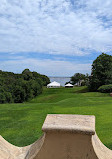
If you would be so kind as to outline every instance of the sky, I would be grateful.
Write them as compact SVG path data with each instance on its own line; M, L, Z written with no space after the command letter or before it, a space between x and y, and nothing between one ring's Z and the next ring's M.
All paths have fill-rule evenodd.
M33 71L50 76L71 76L76 73L91 73L91 67L93 60L103 52L112 55L112 0L0 0L0 70L13 72L17 73L21 73L26 67Z

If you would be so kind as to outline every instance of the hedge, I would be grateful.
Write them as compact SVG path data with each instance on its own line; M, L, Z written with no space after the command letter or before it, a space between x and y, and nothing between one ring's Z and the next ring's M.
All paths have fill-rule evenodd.
M98 91L102 93L111 93L112 91L112 84L108 85L103 85L98 88Z

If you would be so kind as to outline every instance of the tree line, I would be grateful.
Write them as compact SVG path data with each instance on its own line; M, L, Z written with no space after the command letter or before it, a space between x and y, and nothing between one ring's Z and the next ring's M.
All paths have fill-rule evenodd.
M21 74L16 74L11 72L7 72L0 70L0 103L21 103L30 99L35 98L33 97L37 96L42 93L42 89L44 85L45 87L50 81L48 77L44 75L42 75L36 72L31 72L29 69L25 69Z
M11 72L7 72L0 70L0 103L13 103L11 102L17 103L21 103L28 100L33 98L37 96L42 93L42 89L44 85L45 87L50 81L48 77L44 75L42 75L36 72L32 72L28 69L26 69L20 74L16 74ZM102 92L111 92L112 88L112 56L104 53L103 53L100 55L93 61L91 75L86 74L76 73L72 76L70 81L69 82L73 84L77 84L80 86L82 86L87 85L90 92L91 91L96 91L100 90Z
M91 75L86 74L76 73L72 76L70 81L69 82L73 84L74 84L78 83L80 86L87 85L90 92L91 91L97 91L102 89L99 89L102 85L108 93L107 89L109 89L110 90L112 86L112 55L108 55L108 54L103 53L97 57L93 62L92 67Z

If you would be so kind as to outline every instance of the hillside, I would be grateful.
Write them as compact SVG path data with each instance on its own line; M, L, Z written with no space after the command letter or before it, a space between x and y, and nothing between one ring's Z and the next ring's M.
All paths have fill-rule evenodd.
M104 144L108 147L112 149L112 97L109 96L109 94L104 94L96 92L86 92L87 88L85 87L76 87L74 88L66 88L50 89L44 88L43 93L29 102L18 104L0 104L0 133L5 139L14 144L19 146L23 146L28 145L32 143L40 137L42 133L41 130L42 125L47 114L78 114L82 114L95 115L96 117L96 130L99 137Z

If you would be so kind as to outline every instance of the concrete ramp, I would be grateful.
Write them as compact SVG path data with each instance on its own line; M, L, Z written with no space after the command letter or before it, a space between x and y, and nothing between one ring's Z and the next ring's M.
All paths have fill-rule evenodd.
M4 139L0 136L0 159L112 159L112 151L103 145L97 136L95 132L95 117L93 116L81 115L58 115L52 114L54 115L47 115L46 119L43 125L42 129L44 133L42 137L34 143L33 144L26 147L17 147L9 143Z

